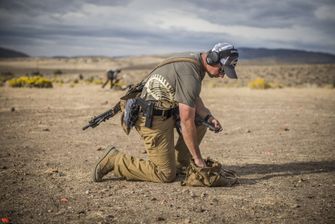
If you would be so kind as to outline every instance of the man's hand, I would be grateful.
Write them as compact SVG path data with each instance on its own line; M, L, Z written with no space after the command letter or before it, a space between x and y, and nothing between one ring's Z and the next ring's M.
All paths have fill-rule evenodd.
M194 163L199 167L203 168L206 167L206 164L203 159L194 159Z
M208 120L208 122L214 126L215 127L215 131L213 132L217 133L222 131L223 129L220 123L215 117L211 116Z

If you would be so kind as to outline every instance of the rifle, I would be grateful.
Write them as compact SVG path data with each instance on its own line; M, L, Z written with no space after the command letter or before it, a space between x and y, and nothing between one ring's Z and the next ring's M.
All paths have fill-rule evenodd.
M94 128L98 126L100 123L105 121L111 118L117 114L117 113L121 111L120 102L118 102L113 108L103 113L93 117L88 123L87 125L82 128L82 130L85 130L90 127Z
M93 117L88 123L87 125L82 128L82 130L85 130L90 127L93 128L97 127L100 123L105 121L111 118L121 111L120 102L118 102L113 108L103 113ZM146 118L146 122L145 126L147 127L151 127L152 125L153 114L152 116L153 109L153 105L155 105L151 102L150 101L148 105L144 100L138 100L137 103L142 107L144 111L144 115ZM220 131L220 130L214 127L215 126L207 121L206 121L196 114L195 121L196 124L204 125L212 131L216 132L216 133ZM181 134L181 129L179 113L178 109L177 109L174 114L176 121L176 128L179 134Z

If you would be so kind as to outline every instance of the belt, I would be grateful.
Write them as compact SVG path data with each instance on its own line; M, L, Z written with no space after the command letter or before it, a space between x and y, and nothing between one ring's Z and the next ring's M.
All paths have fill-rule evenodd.
M173 115L174 109L164 110L154 109L153 111L153 115L156 116L161 116L166 118L167 119L171 117Z

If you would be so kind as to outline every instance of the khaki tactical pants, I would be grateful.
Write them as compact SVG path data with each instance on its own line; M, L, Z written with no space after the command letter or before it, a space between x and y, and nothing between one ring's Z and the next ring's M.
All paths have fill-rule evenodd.
M115 158L114 169L114 174L121 177L124 177L128 180L139 180L157 182L171 182L175 179L177 166L179 167L188 165L190 160L190 153L181 136L174 147L174 133L175 121L173 117L165 120L158 116L154 117L152 129L145 127L145 118L140 116L136 124L136 129L144 141L144 144L147 152L148 160L139 159L129 155L122 153L117 154ZM198 143L199 145L207 130L204 125L197 127Z

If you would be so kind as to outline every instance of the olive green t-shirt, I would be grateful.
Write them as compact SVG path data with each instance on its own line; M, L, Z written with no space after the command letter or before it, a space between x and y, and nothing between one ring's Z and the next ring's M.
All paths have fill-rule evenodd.
M204 68L201 61L200 54L190 53L188 54L182 54L172 58L188 58L193 59L195 63L189 62L175 62L164 65L154 70L147 79L146 83L141 95L142 99L156 101L156 107L163 109L167 109L177 107L179 102L185 104L191 107L195 107L195 103L200 94L201 88L201 83L205 75Z

